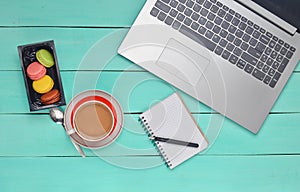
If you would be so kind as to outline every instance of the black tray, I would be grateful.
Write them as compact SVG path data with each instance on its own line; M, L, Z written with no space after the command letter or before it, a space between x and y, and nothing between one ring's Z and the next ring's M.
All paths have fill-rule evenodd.
M60 74L57 59L55 47L54 42L52 39L51 41L47 41L38 43L30 44L26 45L18 46L18 50L24 78L27 94L30 110L31 111L35 111L49 108L61 106L66 104ZM53 79L54 83L53 89L58 89L60 93L60 101L57 102L53 104L47 105L43 105L40 101L40 97L43 95L34 91L32 87L32 83L33 81L27 76L26 72L27 66L33 62L37 61L36 56L36 52L41 49L45 49L49 51L53 56L55 64L50 68L45 68L47 69L47 73L46 74L48 75Z

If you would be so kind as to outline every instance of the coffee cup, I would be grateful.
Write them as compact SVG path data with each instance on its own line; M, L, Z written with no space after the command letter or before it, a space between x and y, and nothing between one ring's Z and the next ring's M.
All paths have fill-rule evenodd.
M82 146L89 148L96 148L103 147L113 142L117 138L121 131L123 124L123 113L119 103L117 101L113 96L105 92L98 90L90 90L81 93L74 97L68 105L66 109L65 116L65 128L67 132L73 139L77 143Z

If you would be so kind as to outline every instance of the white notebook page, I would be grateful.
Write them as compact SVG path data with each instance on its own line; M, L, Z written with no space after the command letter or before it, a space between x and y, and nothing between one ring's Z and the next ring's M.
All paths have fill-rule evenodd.
M152 136L161 137L183 141L195 143L199 144L198 148L191 147L179 145L163 142L155 142L165 160L171 169L175 167L198 153L208 147L208 142L194 119L178 94L175 93L170 96L161 102L155 105L141 115L140 118L144 120L144 124L148 131Z

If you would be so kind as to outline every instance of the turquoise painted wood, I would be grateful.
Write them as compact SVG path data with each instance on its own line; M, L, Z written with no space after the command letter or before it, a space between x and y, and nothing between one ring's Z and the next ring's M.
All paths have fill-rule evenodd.
M79 191L158 191L232 191L299 191L300 170L298 165L300 160L300 104L299 99L300 65L298 65L267 119L258 135L254 135L231 121L217 114L204 105L180 91L181 95L210 142L210 148L171 171L167 168L137 121L138 115L154 104L178 90L117 54L117 49L146 0L124 0L120 1L102 0L87 0L83 1L55 0L50 1L32 0L25 1L11 0L0 2L0 33L1 37L0 50L0 89L0 165L0 192L27 191ZM48 115L48 109L30 114L17 49L18 45L44 41L50 39L55 41L60 69L67 102L77 93L87 89L101 89L113 94L120 102L124 111L124 128L116 142L105 148L98 150L83 149L88 157L83 159L79 156L60 125L53 123Z

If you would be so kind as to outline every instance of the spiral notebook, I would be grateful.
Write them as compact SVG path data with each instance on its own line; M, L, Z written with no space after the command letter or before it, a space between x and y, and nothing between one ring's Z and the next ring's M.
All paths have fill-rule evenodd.
M208 144L207 140L201 130L192 116L181 98L178 93L175 93L170 96L161 102L155 105L140 115L140 119L145 129L148 133L150 137L159 137L188 142L196 143L200 146L196 147L198 148L175 144L167 142L154 141L155 144L168 166L172 169L200 152L206 148L207 148Z

